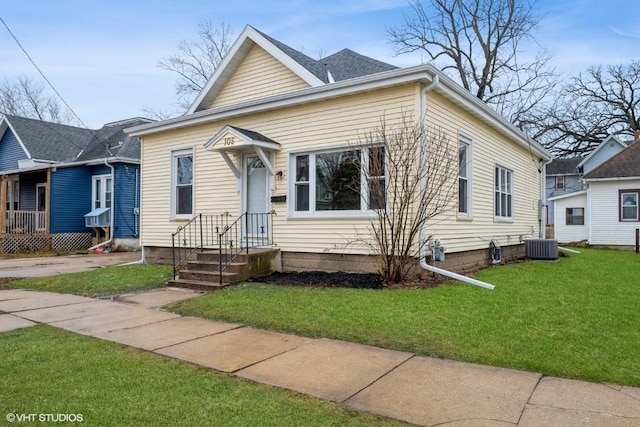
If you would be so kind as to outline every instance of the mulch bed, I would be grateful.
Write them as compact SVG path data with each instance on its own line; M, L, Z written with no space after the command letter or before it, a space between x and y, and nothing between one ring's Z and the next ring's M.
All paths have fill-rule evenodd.
M396 284L385 284L378 274L312 271L302 271L300 272L275 272L265 276L250 279L251 282L271 283L281 285L311 287L346 288L365 289L424 289L433 288L446 281L441 276L429 277L425 279L415 279Z

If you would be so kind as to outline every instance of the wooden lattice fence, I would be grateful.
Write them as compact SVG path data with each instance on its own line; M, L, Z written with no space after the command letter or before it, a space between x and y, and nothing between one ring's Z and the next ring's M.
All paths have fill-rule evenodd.
M36 234L4 234L0 235L0 253L13 253L30 252L46 250L84 250L91 246L92 233L59 233L53 234L40 233Z

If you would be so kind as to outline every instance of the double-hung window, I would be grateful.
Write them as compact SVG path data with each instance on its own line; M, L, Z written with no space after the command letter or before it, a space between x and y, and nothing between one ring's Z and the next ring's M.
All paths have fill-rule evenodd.
M112 180L111 175L98 175L92 177L92 210L100 208L112 208L112 196L113 192L112 187Z
M619 190L619 215L620 221L640 221L639 208L639 198L640 190Z
M171 163L171 216L174 218L184 218L191 217L193 210L193 153L192 149L186 149L184 150L177 150L172 152Z
M566 208L566 225L584 225L584 208Z
M459 140L458 153L459 164L458 187L458 218L470 218L471 214L471 140L467 137L461 135Z
M19 205L20 205L19 201L20 197L19 186L19 180L9 180L6 184L6 211L15 211L19 210Z
M501 220L513 220L513 171L500 166L495 166L495 189L494 214L496 219Z
M293 201L293 214L304 216L329 216L341 214L355 215L373 210L384 209L386 205L386 159L384 146L353 148L336 151L327 151L295 154L291 158L294 179L292 183Z
M565 176L556 176L555 178L554 189L558 191L562 191L565 190Z

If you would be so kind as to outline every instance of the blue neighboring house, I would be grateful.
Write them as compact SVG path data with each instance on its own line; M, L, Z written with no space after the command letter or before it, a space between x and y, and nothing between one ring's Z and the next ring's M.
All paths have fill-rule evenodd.
M136 249L139 244L140 147L138 138L128 136L122 129L150 122L148 119L136 118L105 124L101 129L93 130L5 114L0 119L0 252L15 252L44 249L70 250L85 249L101 242L116 249Z

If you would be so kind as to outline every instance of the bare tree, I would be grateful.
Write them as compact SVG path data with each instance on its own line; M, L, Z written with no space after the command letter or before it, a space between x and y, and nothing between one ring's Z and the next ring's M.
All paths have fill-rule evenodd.
M56 98L45 93L43 85L37 83L27 76L21 76L16 81L12 81L5 79L0 85L0 113L20 116L58 123L71 124L75 122L72 113L62 106Z
M183 40L178 45L179 53L166 57L159 61L158 67L179 74L176 84L176 96L178 106L184 110L188 109L193 99L204 87L210 77L220 64L229 50L233 42L233 32L229 24L222 23L217 27L210 21L203 21L198 25L197 40Z
M390 40L397 54L422 51L444 71L452 71L454 76L465 88L516 124L529 113L534 106L548 95L555 85L555 72L547 67L551 58L541 47L535 56L527 59L519 55L524 45L538 46L533 33L540 20L534 14L532 4L525 0L429 0L427 7L417 0L409 2L413 13L405 18L404 25L389 29Z
M572 78L565 84L555 101L541 109L523 124L523 128L531 135L535 137L557 156L569 156L582 155L590 152L602 141L612 134L633 136L635 131L640 130L640 61L633 61L628 65L598 66L590 67L586 72Z
M405 112L397 123L389 124L384 117L377 128L366 133L359 143L353 147L364 152L357 164L361 177L366 183L367 193L362 195L369 207L376 212L375 218L371 220L368 235L358 236L357 243L366 247L376 255L380 275L387 282L399 282L405 280L418 259L420 251L430 238L420 239L421 230L436 217L444 217L456 207L457 197L458 153L457 146L446 133L437 128L426 129L411 119L411 115Z

